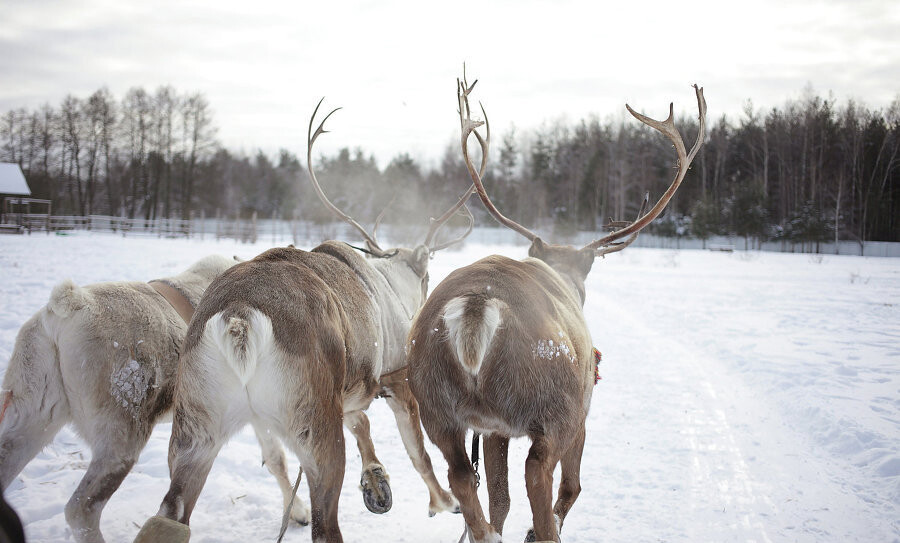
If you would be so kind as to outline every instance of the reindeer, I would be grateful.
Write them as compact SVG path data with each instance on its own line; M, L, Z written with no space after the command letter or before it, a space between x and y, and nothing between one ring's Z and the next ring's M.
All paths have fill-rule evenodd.
M496 220L530 240L529 258L519 261L495 255L454 271L435 288L415 320L409 336L409 384L419 402L423 427L448 461L450 487L460 504L471 542L499 542L509 507L507 452L511 437L527 436L533 441L525 465L525 480L534 523L525 541L558 541L558 531L580 491L579 472L585 437L585 419L590 405L595 367L591 337L583 315L585 280L596 256L618 251L633 242L638 232L659 215L678 187L703 141L706 104L701 89L695 86L700 114L699 135L689 155L675 126L671 106L668 119L659 122L627 109L639 120L664 134L675 146L679 164L673 183L650 211L644 214L647 199L636 221L581 248L549 244L528 229L502 215L491 202L468 154L468 137L484 122L471 120L468 97L474 87L464 80L457 83L463 156L482 202ZM465 435L468 429L485 435L484 449L490 520L488 524L477 496L477 473L465 450ZM560 461L562 477L556 503L551 508L553 471ZM484 158L489 146L479 137Z
M228 270L212 284L201 301L187 334L177 380L174 418L169 453L171 484L156 517L150 518L138 536L138 541L161 541L164 532L169 541L189 538L187 524L218 450L231 435L249 421L271 428L298 457L309 479L312 541L342 542L337 516L339 496L345 469L345 456L342 423L356 436L363 462L363 484L378 490L387 485L386 471L374 455L364 411L379 392L387 396L407 451L429 488L432 512L457 508L455 499L438 485L424 443L416 403L405 380L405 344L411 321L426 297L430 254L462 239L435 244L436 231L468 201L472 187L430 227L424 243L414 248L382 249L373 235L331 203L320 186L312 166L312 149L332 110L312 132L321 100L309 123L307 154L310 181L325 206L361 233L373 258L365 258L343 242L326 241L309 252L293 248L273 249Z
M29 461L48 443L65 424L71 423L93 452L87 471L65 508L65 515L77 542L103 542L98 523L104 506L136 462L156 423L170 413L178 354L193 309L212 280L236 262L217 255L202 258L180 275L149 282L107 282L80 287L67 279L53 289L49 302L21 327L3 382L4 395L0 421L0 487L5 491ZM264 431L257 431L265 463L278 481L287 505L291 496L282 446ZM294 519L305 523L309 515L307 507L298 501L291 512Z

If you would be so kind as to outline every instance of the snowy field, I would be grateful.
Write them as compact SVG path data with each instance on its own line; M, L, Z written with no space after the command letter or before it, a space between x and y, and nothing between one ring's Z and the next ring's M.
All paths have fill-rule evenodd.
M595 389L582 468L582 492L561 534L565 543L597 542L900 541L900 259L758 253L722 253L632 248L597 261L588 280L585 310L595 345L603 352L602 379ZM209 252L250 258L268 247L215 241L140 239L84 234L69 236L7 236L0 238L0 365L5 370L19 326L46 302L54 284L67 277L80 284L111 280L146 280L175 274ZM394 508L380 517L365 510L358 487L359 455L348 433L347 464L339 517L345 541L456 542L463 528L462 516L445 514L427 518L427 491L407 458L387 405L377 399L369 412L377 451L391 474ZM282 511L277 483L260 464L258 446L248 428L222 449L192 517L193 542L272 541L277 535ZM62 510L85 470L91 452L71 430L65 428L10 486L6 497L24 520L29 541L73 541ZM143 522L156 512L168 486L166 455L170 423L156 429L138 464L106 506L101 525L108 543L130 542ZM523 478L527 440L516 440L509 453L512 508L505 529L506 541L520 541L531 522ZM443 251L431 262L432 287L452 270L493 252L523 258L524 246L470 244L459 251ZM438 450L428 443L437 474L446 486L446 466ZM285 541L310 541L309 528L292 525Z

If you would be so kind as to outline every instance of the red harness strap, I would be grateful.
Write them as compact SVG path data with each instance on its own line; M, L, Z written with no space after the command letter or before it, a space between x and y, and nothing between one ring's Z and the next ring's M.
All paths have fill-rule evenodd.
M602 378L599 372L599 365L601 361L602 357L600 351L593 347L593 353L595 365L594 372L595 382L595 386Z

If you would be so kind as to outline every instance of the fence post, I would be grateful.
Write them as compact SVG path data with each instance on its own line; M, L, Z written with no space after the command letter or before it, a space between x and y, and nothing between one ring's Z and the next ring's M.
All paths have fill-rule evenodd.
M257 216L258 216L256 211L252 212L251 225L251 242L255 244L258 238L257 233Z
M276 223L278 217L277 212L273 210L271 223L272 225L272 246L276 246L276 236L278 224Z
M204 239L205 227L205 209L203 209L202 211L201 209L200 230L200 239L202 240Z

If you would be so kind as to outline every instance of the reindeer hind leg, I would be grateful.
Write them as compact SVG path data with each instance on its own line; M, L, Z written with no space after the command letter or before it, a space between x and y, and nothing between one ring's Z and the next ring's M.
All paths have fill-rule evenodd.
M580 470L585 440L585 430L583 425L578 435L571 446L563 455L561 459L561 479L558 491L557 501L554 506L554 513L558 517L560 529L563 524L568 513L581 492L580 477Z
M286 442L298 456L306 474L310 491L311 523L311 536L314 543L343 543L338 523L338 505L345 467L345 456L340 399L329 397L319 399L313 413L302 426L297 421L292 425L296 430L294 439Z
M533 527L527 534L525 541L559 541L558 534L558 522L552 508L552 494L553 472L560 456L550 440L541 435L533 436L533 440L525 466L525 475L527 495L532 509Z
M476 476L470 459L465 448L465 430L459 429L451 432L445 432L439 435L435 432L429 432L429 436L442 452L448 464L448 476L452 492L458 501L469 532L470 539L480 543L499 543L501 539L499 534L485 519L484 512L477 495Z
M137 460L141 447L120 448L106 447L93 451L93 457L85 474L65 508L66 519L72 530L75 538L79 543L102 543L104 540L99 528L100 517L105 506L110 497L118 488Z
M42 321L42 313L38 313L23 325L18 334L12 354L4 376L3 391L0 395L0 490L5 490L30 461L50 442L61 428L72 419L60 371L55 343L47 334Z
M502 535L503 527L510 508L510 501L508 477L508 456L509 438L493 434L485 437L484 444L485 471L488 488L490 521L497 532Z
M310 511L308 506L300 496L293 496L293 487L288 477L286 460L284 450L278 440L268 428L264 428L260 422L254 422L253 428L261 447L263 462L271 474L275 477L283 496L283 502L285 511L293 498L289 517L303 526L309 525Z
M215 352L211 352L202 347L183 355L175 394L173 423L169 447L170 487L161 505L158 515L187 524L200 493L219 450L232 435L252 420L246 392L235 373L228 371L216 371L223 367Z
M362 410L344 413L343 423L351 432L356 439L362 462L362 473L360 483L365 505L370 512L381 514L388 512L392 506L392 494L388 476L385 468L376 455L371 437L369 420Z
M382 383L390 392L386 399L389 406L392 410L405 448L415 468L427 486L429 493L429 506L428 513L431 517L442 511L460 512L459 503L453 495L442 487L435 476L431 460L425 448L418 403L412 393L404 371L399 377Z

